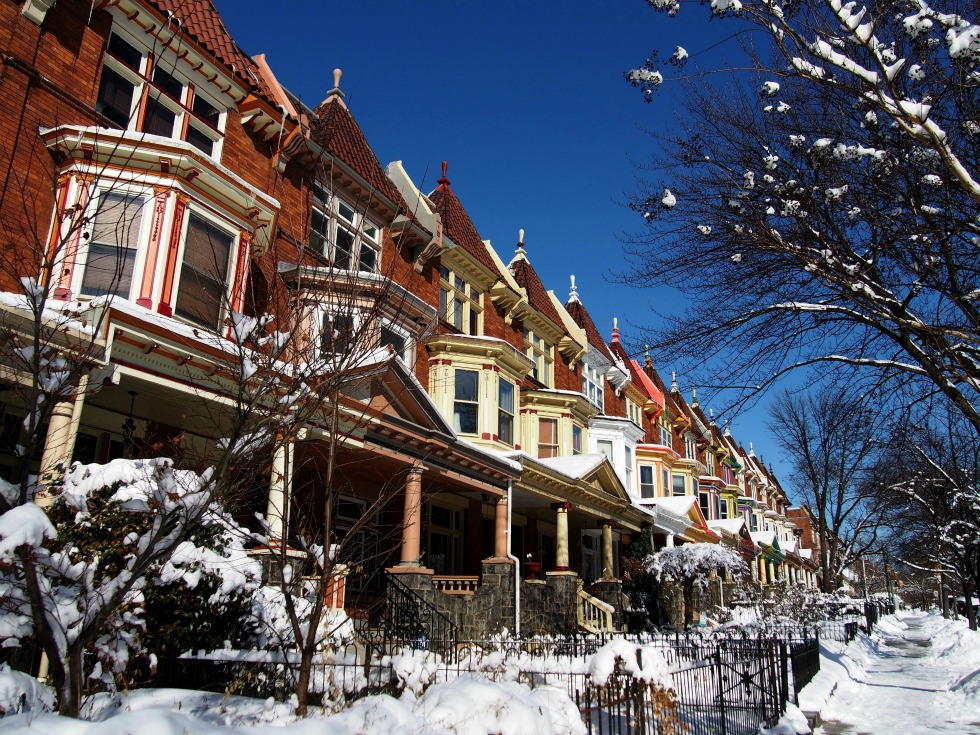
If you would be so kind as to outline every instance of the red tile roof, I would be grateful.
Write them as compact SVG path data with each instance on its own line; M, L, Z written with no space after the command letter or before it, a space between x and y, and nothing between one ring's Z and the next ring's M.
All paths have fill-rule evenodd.
M546 290L529 261L522 257L514 260L510 266L516 281L527 293L529 305L564 331L564 326L561 318L555 308Z
M310 138L329 153L342 161L362 178L381 195L393 203L400 213L411 216L406 203L392 181L388 178L376 156L366 140L359 126L339 96L333 95L314 109L315 118L311 123Z
M443 161L443 172L437 187L429 196L442 220L445 234L454 242L465 250L484 266L493 272L497 272L497 267L488 253L483 241L469 216L452 189L446 176L447 164Z
M259 76L256 65L237 45L226 28L216 8L211 0L150 0L151 4L157 8L164 16L171 15L180 22L181 28L196 42L214 55L216 61L227 68L250 89L256 90L268 99L271 99L271 92Z
M615 361L605 341L602 337L584 306L579 300L576 299L569 302L564 306L578 326L583 328L585 332L590 345L611 361Z

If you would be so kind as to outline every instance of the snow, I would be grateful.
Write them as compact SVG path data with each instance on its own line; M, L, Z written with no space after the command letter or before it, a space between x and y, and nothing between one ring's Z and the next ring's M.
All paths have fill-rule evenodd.
M821 640L821 670L799 694L799 708L809 714L819 712L825 726L815 731L815 735L854 733L915 735L974 732L980 717L980 633L969 630L964 621L945 620L934 610L929 612L903 612L881 618L871 637L861 634L849 645Z
M39 506L32 504L27 504L13 508L0 516L0 563L11 563L14 559L16 549L25 545L31 548L36 548L42 545L45 539L52 539L56 537L56 531L45 513Z

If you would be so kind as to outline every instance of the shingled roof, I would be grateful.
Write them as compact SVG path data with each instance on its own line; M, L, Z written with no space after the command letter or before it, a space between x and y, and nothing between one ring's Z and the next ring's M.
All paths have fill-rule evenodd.
M271 92L262 80L253 61L239 48L225 26L216 8L211 0L150 0L151 4L157 8L164 16L173 16L180 24L181 29L203 48L210 52L218 63L222 64L249 88L257 91L268 99L272 99Z
M564 331L562 320L548 295L546 290L536 272L526 257L523 243L519 243L516 257L510 263L509 267L519 285L523 288L527 294L529 305Z
M565 306L566 309L577 325L584 329L590 346L591 346L612 362L616 362L606 343L599 332L587 310L578 298L573 291L573 296Z
M438 181L438 187L428 196L442 220L445 235L471 255L480 263L492 272L497 270L479 234L466 211L451 188L451 183L446 176L448 164L444 161L442 165L442 176Z
M400 213L411 215L401 194L385 173L383 168L365 138L359 126L343 102L339 90L335 88L327 99L314 110L315 118L311 121L310 132L311 139L331 155L341 160L381 195L394 204Z

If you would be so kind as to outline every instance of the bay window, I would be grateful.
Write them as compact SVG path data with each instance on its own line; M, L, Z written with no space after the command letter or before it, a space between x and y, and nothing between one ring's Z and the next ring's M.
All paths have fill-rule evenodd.
M604 409L603 373L593 366L583 362L582 365L582 392L588 401L598 408L600 412Z
M649 465L641 465L639 469L640 485L640 497L646 499L655 498L654 475L654 468Z

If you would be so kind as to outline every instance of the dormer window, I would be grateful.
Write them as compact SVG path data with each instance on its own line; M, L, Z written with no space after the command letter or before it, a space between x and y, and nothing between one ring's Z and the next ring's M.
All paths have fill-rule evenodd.
M582 392L586 399L602 412L604 408L604 380L603 373L588 363L582 363Z
M462 333L477 336L482 333L482 292L465 280L457 273L445 266L440 266L439 318L450 324Z
M525 354L533 361L534 365L531 375L534 379L546 386L552 386L552 368L554 360L554 348L541 337L526 327L523 331L525 347Z
M672 447L672 435L669 426L663 418L658 423L658 427L659 443L664 446L668 447Z
M336 268L344 270L357 270L361 272L377 272L380 246L380 229L346 202L335 196L318 183L313 184L313 207L311 217L310 248L325 258Z
M182 75L174 59L168 60L166 56L155 57L139 45L127 39L117 31L113 31L109 39L95 109L112 123L122 129L186 141L209 156L217 158L223 131L225 114L220 105Z
M696 451L697 453L696 443L693 435L689 434L685 434L685 457L694 461L697 457Z

